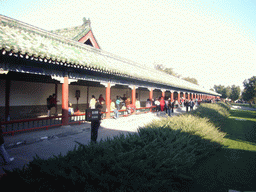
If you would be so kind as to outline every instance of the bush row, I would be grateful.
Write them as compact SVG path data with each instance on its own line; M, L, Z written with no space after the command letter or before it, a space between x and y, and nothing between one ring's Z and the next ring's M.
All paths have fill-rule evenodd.
M6 171L7 175L0 182L2 186L6 185L11 190L17 190L24 187L28 191L132 191L170 191L173 189L179 190L190 184L192 179L179 173L180 168L188 168L194 165L197 160L213 152L220 147L223 137L226 135L217 129L209 119L190 114L187 114L156 121L138 130L138 134L122 134L111 139L109 138L96 144L85 145L78 143L78 147L73 150L68 152L65 156L60 155L46 160L41 159L37 156L28 165L26 169L17 169L13 171ZM223 107L202 104L198 109L201 114L208 108L214 116L226 115L223 111ZM214 117L213 121L217 120Z
M230 106L227 104L223 102L220 102L216 104L206 103L202 103L198 109L191 112L190 112L191 114L202 118L206 118L210 120L216 127L220 127L224 125L229 115Z

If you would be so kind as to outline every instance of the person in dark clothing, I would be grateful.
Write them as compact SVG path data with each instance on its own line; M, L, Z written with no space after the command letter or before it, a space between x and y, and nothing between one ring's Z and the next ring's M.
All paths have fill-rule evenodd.
M186 112L188 112L189 102L189 100L187 99L185 100Z
M0 130L0 155L3 159L5 164L9 164L15 159L12 157L10 158L4 147L4 141L2 128L3 128L1 125Z
M50 95L47 99L47 108L48 112L47 116L50 117L51 107L52 109L52 104L51 103L53 99L52 95Z
M91 142L97 143L96 142L98 135L98 130L100 126L101 120L94 120L92 121L91 122ZM96 107L96 109L100 110L98 111L101 113L102 107L102 105L98 104ZM100 119L101 119L101 115L100 113Z
M195 102L191 99L189 106L190 104L190 111L193 111L194 103Z
M175 101L172 101L171 104L172 113L174 113L174 107Z
M171 116L171 110L172 106L171 108L172 104L170 97L167 101L167 105L166 109L167 107L167 112L168 116Z

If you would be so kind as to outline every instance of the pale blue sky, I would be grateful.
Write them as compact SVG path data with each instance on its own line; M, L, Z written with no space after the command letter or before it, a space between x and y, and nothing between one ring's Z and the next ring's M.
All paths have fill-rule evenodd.
M256 0L179 0L139 1L135 0L131 1L123 0L114 1L90 0L58 0L54 1L46 0L0 0L0 14L16 19L47 30L62 28L73 26L82 25L82 17L90 17L93 32L102 49L128 59L150 66L155 62L174 68L174 71L184 77L193 77L197 79L200 85L209 88L219 84L227 86L235 84L242 87L242 82L256 74Z

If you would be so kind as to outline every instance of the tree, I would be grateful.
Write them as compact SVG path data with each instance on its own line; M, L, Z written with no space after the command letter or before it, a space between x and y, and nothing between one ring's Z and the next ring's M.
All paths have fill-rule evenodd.
M239 86L232 85L231 89L231 93L229 98L233 101L237 100L239 98L241 91Z
M197 79L188 77L183 77L185 78L181 78L183 79L194 84L199 85Z
M244 87L244 90L242 94L243 101L244 100L250 102L250 105L253 101L255 104L256 100L256 76L254 76L250 78L246 80L245 79L243 83Z
M226 87L222 85L217 85L219 86L215 85L214 84L214 88L215 92L216 92L222 95L221 98L225 99L229 97L231 93L231 89L230 86Z
M231 88L232 87L228 86L224 88L223 93L224 94L222 94L224 98L229 98L231 93Z
M214 85L214 88L215 92L216 92L222 95L221 98L225 98L223 96L223 91L225 87L222 85Z

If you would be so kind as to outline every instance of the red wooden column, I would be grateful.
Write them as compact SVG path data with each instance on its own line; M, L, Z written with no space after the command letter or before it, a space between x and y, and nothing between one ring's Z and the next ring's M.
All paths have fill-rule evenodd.
M191 93L191 97L192 101L194 98L193 97L193 93Z
M173 96L174 92L172 90L171 93L171 101L172 103L174 99Z
M190 93L188 91L188 100L190 100Z
M162 92L162 97L165 98L165 91L167 91L163 89L161 90Z
M64 125L68 125L68 96L69 98L68 94L69 96L68 92L69 94L68 83L69 85L68 81L68 77L64 77L64 81L62 85L62 117L63 115L62 120L62 124Z
M150 92L149 93L149 98L151 102L151 107L152 105L153 93L153 89L152 88L148 88ZM152 108L150 108L150 112L152 112Z
M106 114L106 118L110 118L110 86L111 88L110 82L108 82L106 88L106 109L107 113Z
M177 91L178 95L178 103L180 103L180 91Z
M136 98L136 88L134 85L132 88L132 105L135 106ZM134 112L135 114L136 110L135 112L136 108L136 106Z

